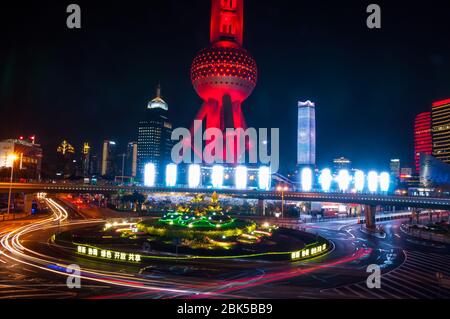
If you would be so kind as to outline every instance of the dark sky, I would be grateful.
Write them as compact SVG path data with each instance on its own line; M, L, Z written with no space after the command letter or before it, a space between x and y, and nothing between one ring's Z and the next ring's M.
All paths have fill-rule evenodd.
M318 164L322 167L338 156L350 157L355 165L364 168L387 167L389 158L398 157L411 164L413 155L413 119L417 113L430 109L432 101L450 97L450 1L422 1L417 4L409 1L357 1L246 0L244 45L258 61L259 81L253 95L244 103L244 111L249 125L256 127L281 127L281 160L284 165L294 165L296 158L296 126L297 100L309 99L316 102ZM158 82L163 85L163 95L170 106L175 126L188 126L202 103L190 84L189 71L192 60L199 50L209 44L210 0L75 1L3 1L0 7L0 138L36 134L48 154L54 152L56 144L66 139L79 149L84 140L98 147L105 138L116 139L120 144L135 139L137 123ZM66 26L66 5L77 2L82 8L82 30L69 30ZM382 30L369 30L366 26L366 6L373 2L382 6Z

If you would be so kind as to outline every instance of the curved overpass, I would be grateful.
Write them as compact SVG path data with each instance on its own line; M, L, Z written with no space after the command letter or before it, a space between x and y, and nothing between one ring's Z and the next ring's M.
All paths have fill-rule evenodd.
M125 186L69 184L40 184L14 183L12 186L12 192L34 193L38 192L53 193L115 193L119 191L127 192L156 193L202 193L211 194L215 191L228 195L240 198L278 200L282 200L282 193L274 191L241 190L227 189L216 190L209 188L196 188L196 189L180 187L175 188L159 187ZM387 195L365 194L339 193L307 192L284 192L284 199L288 201L309 201L360 204L373 206L382 205L405 207L443 209L450 209L450 198L413 197L407 196ZM0 183L0 193L7 193L10 187L10 183Z

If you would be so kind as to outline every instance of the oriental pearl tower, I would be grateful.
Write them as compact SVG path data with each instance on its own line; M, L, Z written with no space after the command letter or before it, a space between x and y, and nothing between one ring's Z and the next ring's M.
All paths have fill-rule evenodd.
M225 132L227 128L238 128L247 129L245 120L242 111L242 104L251 94L257 83L257 67L255 59L243 47L243 35L244 5L243 0L212 0L211 26L210 45L198 53L193 62L191 69L191 81L197 93L203 100L203 104L195 119L204 122L206 129L213 128L220 129L223 133L225 140L227 139ZM224 143L223 152L223 160L233 158L235 163L238 156L242 151L236 146L227 149ZM251 147L250 143L246 143L246 151ZM214 139L206 143L217 143ZM230 152L234 153L230 157Z

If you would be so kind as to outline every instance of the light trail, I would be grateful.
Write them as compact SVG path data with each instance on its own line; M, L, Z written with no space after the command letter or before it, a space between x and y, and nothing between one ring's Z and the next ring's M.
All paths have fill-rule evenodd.
M208 298L228 295L231 292L300 276L319 270L350 262L368 255L372 251L369 249L361 249L352 255L331 262L300 269L299 268L239 279L210 283L200 283L195 286L166 280L159 281L142 278L137 278L132 274L127 274L83 268L79 276L66 272L70 265L66 264L61 260L24 247L21 243L23 236L39 231L60 227L99 224L105 220L68 221L69 215L66 209L52 199L44 198L53 212L53 216L17 228L9 232L4 233L0 240L0 245L6 251L0 251L1 255L6 259L44 271L66 277L70 276L93 282L140 290L143 292L117 294L118 297L139 296L151 293L171 293L173 298L182 298L187 296L191 298ZM182 288L163 287L169 283L175 287L179 286Z
M58 227L62 225L66 226L70 225L91 224L99 223L100 220L85 221L77 222L67 222L68 214L64 208L53 200L45 198L53 213L52 217L24 226L18 228L4 235L0 240L0 245L4 248L6 252L0 252L7 259L48 272L68 277L69 276L91 281L129 288L142 289L149 291L166 292L188 295L197 293L196 291L181 289L169 288L153 286L148 285L149 281L145 280L131 280L127 275L107 273L99 271L87 269L82 269L81 274L77 275L68 273L67 270L70 266L62 263L55 263L53 258L31 250L23 246L20 241L23 235L42 230Z
M364 257L368 255L372 252L372 249L360 249L350 256L341 258L332 262L317 265L304 269L297 269L267 274L261 276L230 281L223 285L222 284L223 289L213 291L201 294L191 297L193 299L199 299L211 297L215 297L235 291L249 288L273 282L301 276L315 271L332 267L350 262Z

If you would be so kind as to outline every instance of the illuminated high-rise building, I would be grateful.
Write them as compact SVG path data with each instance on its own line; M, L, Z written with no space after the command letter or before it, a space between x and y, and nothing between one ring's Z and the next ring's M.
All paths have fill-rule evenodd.
M171 156L172 142L171 138L172 130L172 124L169 119L168 104L162 99L160 86L157 86L156 97L149 102L147 108L144 119L139 122L137 148L137 174L139 179L143 181L144 177L144 172L146 164L151 163L155 164L157 183L161 183L164 176L164 171L167 164L171 162Z
M116 144L114 141L106 140L103 142L102 151L101 174L103 177L108 178L114 178L117 172L117 155Z
M414 143L415 161L415 165L416 173L420 173L420 153L428 154L432 154L433 146L432 135L432 131L431 112L424 112L417 115L415 119L414 130Z
M391 176L397 179L400 177L400 159L391 159L390 162L390 168Z
M126 176L134 178L137 176L137 153L138 155L137 146L137 142L129 142L127 147L126 156L127 161L126 162L125 172Z
M344 157L340 157L333 160L333 165L334 173L337 174L342 170L351 170L351 166L352 164L351 160L348 159Z
M431 120L432 144L433 149L432 149L434 157L435 157L445 163L450 164L450 99L443 100L432 103Z
M83 144L81 162L82 160L82 176L84 177L88 177L89 175L90 162L91 150L90 144L86 142L86 143Z
M244 12L244 0L211 0L212 5L210 45L198 53L193 62L191 69L191 81L197 93L203 100L203 104L195 119L205 122L205 129L214 128L220 129L223 133L228 128L239 128L246 129L246 123L242 111L242 103L249 97L256 85L257 79L257 67L256 62L249 52L243 48ZM236 163L237 157L252 147L251 143L247 143L245 151L238 149L239 142L233 149L227 149L223 146L223 159L232 158ZM218 143L221 141L213 140L206 143ZM201 150L194 149L196 154L201 154ZM200 128L194 127L194 132ZM216 157L221 157L221 154L216 154Z
M298 101L298 126L297 155L297 165L315 165L316 157L316 136L315 113L315 103L308 101L304 102Z

